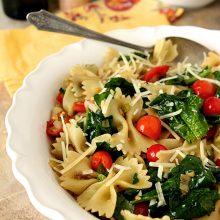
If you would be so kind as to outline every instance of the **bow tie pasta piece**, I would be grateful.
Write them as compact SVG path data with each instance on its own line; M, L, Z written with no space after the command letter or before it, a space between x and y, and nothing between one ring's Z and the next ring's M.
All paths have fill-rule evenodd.
M60 183L63 188L72 192L77 195L81 194L82 192L92 184L93 184L97 181L96 177L96 173L91 171L90 160L86 157L84 157L81 161L67 172L60 177ZM79 153L73 151L69 151L68 156L65 162L62 164L64 168L77 159L80 155ZM92 172L88 174L84 174L85 171L90 171Z
M118 150L120 146L123 153L126 154L128 153L132 155L141 153L141 151L145 152L148 147L155 143L155 142L140 134L134 126L133 123L143 114L142 110L143 102L141 98L132 106L132 101L130 97L125 97L119 88L117 88L115 94L107 108L106 105L103 101L101 105L103 114L107 117L108 116L113 116L113 122L117 128L118 132L112 135L111 142L110 141L111 146L116 146Z
M60 134L60 137L58 138L56 138L56 142L52 144L52 148L53 148L51 151L52 155L56 156L54 157L61 160L63 159L62 151L62 147L61 142L65 142L65 135L62 131Z
M70 123L66 124L67 129L69 138L73 146L78 153L82 153L86 150L85 145L86 147L86 139L84 134L82 130L77 124L77 123L73 118L72 120L71 118Z
M115 190L113 185L107 185L108 182L113 178L114 178L114 173L115 172L111 171L107 178L104 181L96 183L93 184L84 191L81 195L77 197L77 202L88 211L94 212L98 212L99 216L104 216L108 218L112 217L113 215L116 204L117 198L117 194Z
M153 62L157 64L158 65L171 62L178 56L177 47L177 45L172 44L172 42L171 40L167 40L163 39L163 40L158 41L155 45L153 53Z
M161 218L154 218L146 216L140 215L136 215L127 210L122 210L121 213L125 220L170 220L170 217L168 216L164 216Z
M115 168L119 169L118 173L114 171L114 168L111 169L108 176L104 181L93 184L84 191L77 199L78 203L88 211L94 212L98 212L100 216L104 216L108 218L112 217L115 209L117 198L117 192L120 187L120 190L128 188L134 188L138 189L149 188L153 185L149 180L150 177L146 175L147 171L143 169L143 164L138 164L138 160L135 158L130 159L126 158L124 160L121 156L116 162ZM133 182L133 177L137 172L139 181L135 185Z
M121 174L119 178L115 181L114 185L118 186L122 189L130 188L139 189L143 189L150 188L152 185L151 181L150 183L149 181L150 177L146 175L148 171L143 169L143 164L139 164L137 158L131 158L133 159L126 158L124 159L121 157L117 159L115 163L124 167L128 168L126 171ZM135 174L137 174L138 182L134 184L133 182L133 178Z

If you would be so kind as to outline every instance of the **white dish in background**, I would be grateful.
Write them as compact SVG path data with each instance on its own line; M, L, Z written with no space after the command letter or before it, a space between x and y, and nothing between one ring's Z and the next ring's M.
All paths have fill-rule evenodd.
M178 6L188 8L196 8L203 7L215 1L216 0L162 0L163 3L173 6Z
M91 40L84 40L77 43L69 45L56 54L50 56L42 61L35 70L30 73L25 79L22 86L15 94L13 100L12 105L6 116L6 125L8 133L7 144L7 151L12 161L12 166L14 174L18 181L24 186L33 205L44 215L51 219L64 220L64 219L73 220L92 220L97 219L81 208L75 201L58 183L51 168L48 166L49 154L49 144L45 132L45 128L46 122L49 118L50 112L54 104L56 94L64 77L73 65L91 63L100 64L109 46L108 44L96 42ZM156 40L171 36L179 36L188 38L196 41L219 53L220 53L220 31L208 30L196 27L157 26L159 27L141 27L130 30L118 30L110 32L109 35L127 41L147 46L154 44ZM126 53L127 49L110 45L122 51Z

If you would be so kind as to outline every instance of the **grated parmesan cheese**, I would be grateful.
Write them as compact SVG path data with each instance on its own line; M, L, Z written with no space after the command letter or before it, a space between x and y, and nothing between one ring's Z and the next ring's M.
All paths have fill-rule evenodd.
M155 185L155 186L158 196L159 201L157 206L159 207L162 206L166 205L166 203L163 193L161 185L160 181L159 183L158 181Z
M61 145L62 151L63 161L66 161L67 158L65 146L65 144L62 140Z
M149 166L154 167L160 167L158 166L169 167L170 168L175 167L175 163L167 163L155 162L151 162L150 161Z
M180 138L177 134L177 133L172 130L165 122L161 121L162 126L168 130L176 140L180 140Z
M81 154L78 158L68 165L62 170L59 172L62 174L66 173L68 171L76 165L83 159L88 155L93 152L95 151L96 147L95 143L94 145L92 145L87 142L86 143L89 147L86 151Z
M163 82L174 79L178 78L178 76L170 76L172 77L163 78L157 81L158 82L160 83Z
M220 153L220 149L219 149L213 144L211 144L211 146L216 152Z
M132 167L128 167L117 164L115 164L114 167L115 168L119 170L123 169L124 170L130 170L131 168Z
M163 167L164 166L160 165L159 164L158 171L157 175L159 179L162 179L163 173Z
M92 112L96 112L98 110L98 106L91 102L87 100L85 100L85 104L86 108L89 108Z
M178 115L182 112L182 109L180 109L174 112L170 113L160 116L160 119L163 119L172 117Z
M106 114L109 107L111 101L113 97L113 95L111 94L109 94L106 100L101 102L101 106L102 112L104 115Z
M63 127L63 129L65 137L66 145L65 147L66 151L65 149L66 155L67 157L68 153L68 149L69 143L69 138L68 131L66 125L64 121L64 120L62 113L60 116Z
M106 187L112 185L121 175L125 170L124 169L120 169L118 173L112 178L107 182L105 184Z
M150 206L152 206L156 204L157 203L156 199L151 199L149 205Z
M141 98L141 94L136 94L135 100L134 98L132 101L131 106L134 106Z
M91 174L94 172L92 169L90 169L82 171L82 175L86 175Z
M208 78L201 77L197 74L194 72L193 72L192 68L188 67L187 70L188 72L196 78L200 80L203 80L214 84L220 87L220 81Z

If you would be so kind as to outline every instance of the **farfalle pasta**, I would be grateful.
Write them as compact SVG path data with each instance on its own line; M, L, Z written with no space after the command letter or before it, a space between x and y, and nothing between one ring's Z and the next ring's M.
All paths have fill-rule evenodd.
M187 58L179 63L173 62L178 55L178 46L173 44L170 40L162 40L156 43L153 53L134 51L124 54L113 49L103 58L104 62L100 67L92 64L78 65L72 68L69 75L65 78L57 95L56 102L47 125L46 133L51 140L51 156L49 164L55 172L61 187L70 192L79 204L88 212L100 219L123 220L160 220L182 219L186 220L195 219L216 220L220 219L220 195L218 190L220 186L220 84L219 55L211 51L202 64L192 65Z

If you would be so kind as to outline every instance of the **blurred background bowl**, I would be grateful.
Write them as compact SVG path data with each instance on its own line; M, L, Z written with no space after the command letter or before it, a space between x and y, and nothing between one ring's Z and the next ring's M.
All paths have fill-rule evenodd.
M162 2L170 5L183 7L188 8L196 8L203 7L215 1L216 0L161 0Z

